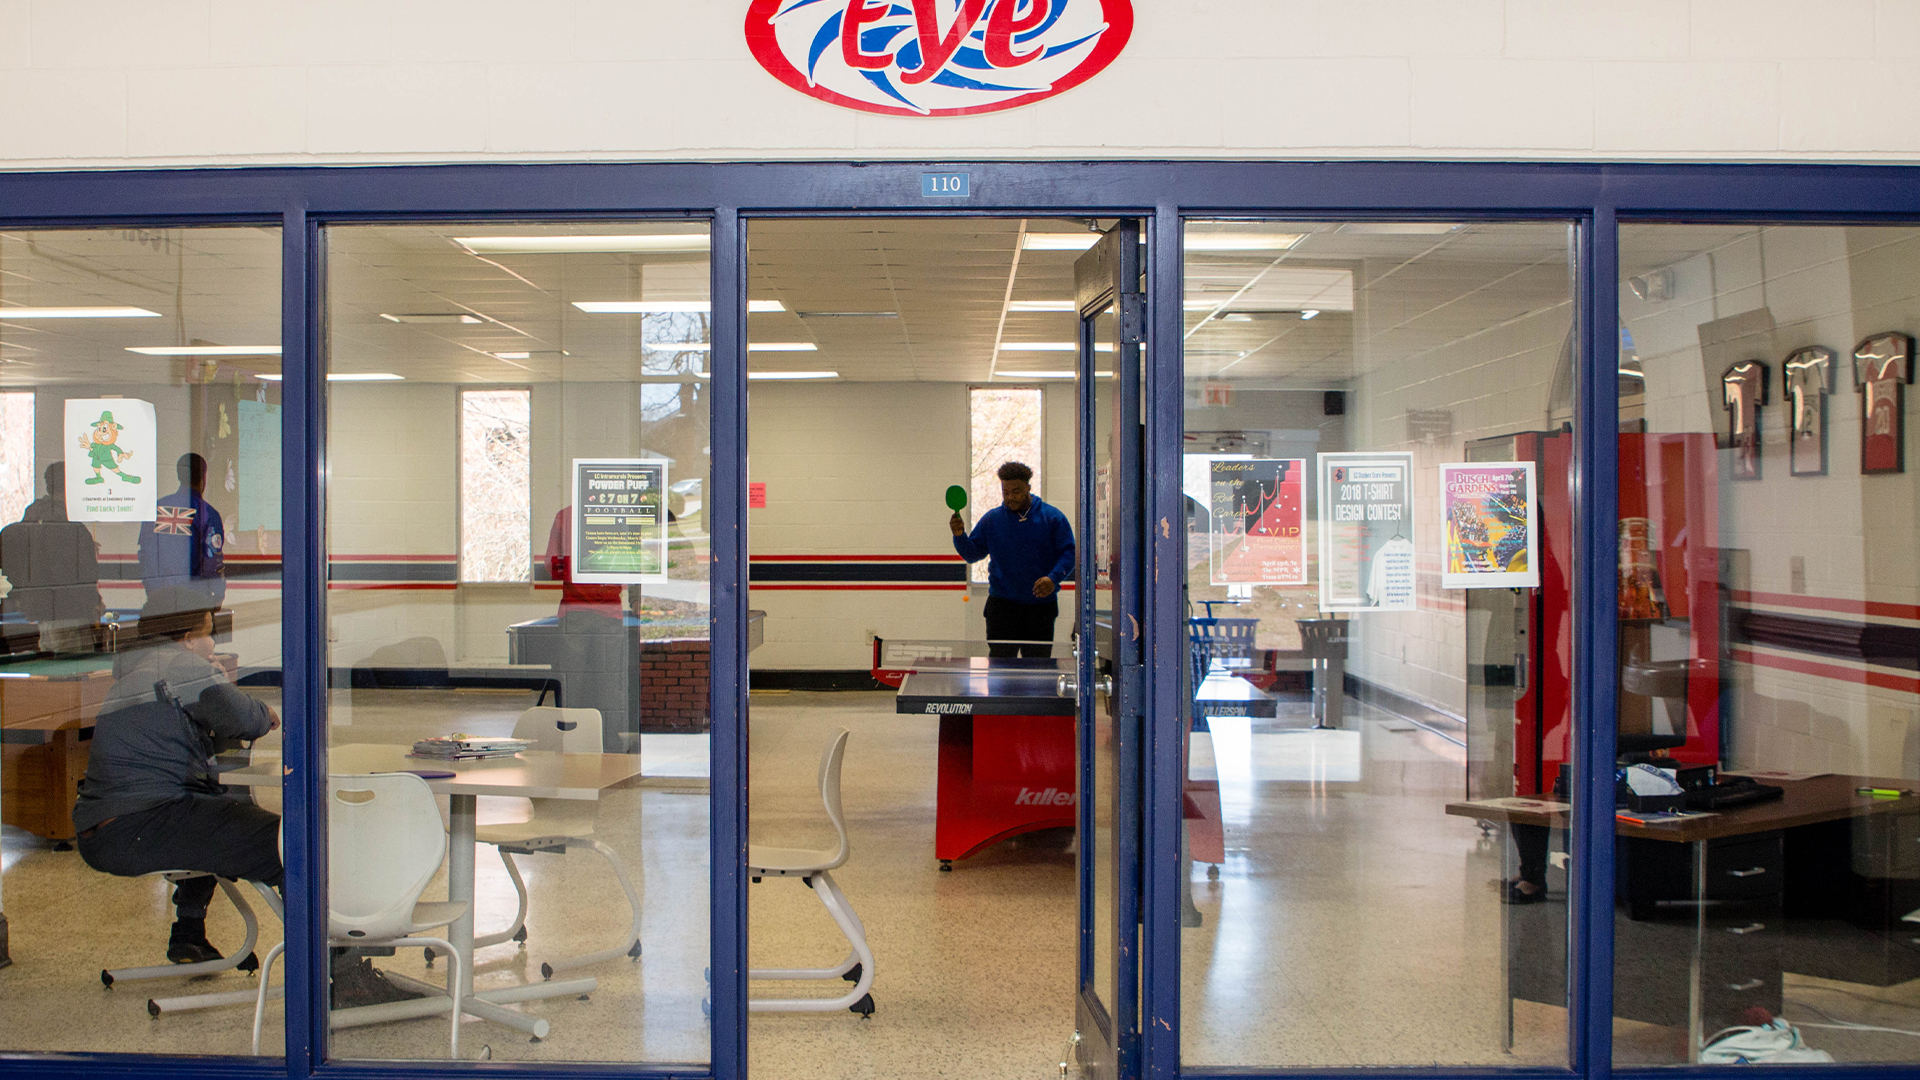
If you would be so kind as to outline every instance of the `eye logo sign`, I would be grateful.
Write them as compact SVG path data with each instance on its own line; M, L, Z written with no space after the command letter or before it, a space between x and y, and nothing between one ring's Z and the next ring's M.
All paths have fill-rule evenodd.
M1012 109L1051 97L1082 83L1108 66L1127 43L1134 22L1130 0L752 0L745 22L746 39L756 60L776 79L805 94L842 107L879 114L910 116L964 116Z

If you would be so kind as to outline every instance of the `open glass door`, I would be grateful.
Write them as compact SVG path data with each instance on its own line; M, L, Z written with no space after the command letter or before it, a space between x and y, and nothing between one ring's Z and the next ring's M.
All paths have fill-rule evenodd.
M1123 219L1075 263L1080 393L1078 442L1082 473L1079 577L1079 783L1080 795L1078 1054L1085 1077L1132 1076L1138 1036L1140 775L1144 704L1141 692L1141 422L1141 347L1145 322L1139 222Z

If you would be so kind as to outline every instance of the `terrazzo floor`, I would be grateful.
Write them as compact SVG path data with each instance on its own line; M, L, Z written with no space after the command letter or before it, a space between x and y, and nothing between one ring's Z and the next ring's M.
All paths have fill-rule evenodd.
M1465 763L1458 746L1382 713L1355 709L1343 732L1308 732L1304 705L1287 705L1277 722L1219 722L1193 745L1195 773L1221 781L1227 854L1216 878L1196 864L1189 879L1200 925L1183 930L1182 1053L1187 1065L1552 1065L1565 1061L1564 1010L1515 1002L1510 1050L1501 969L1503 841L1441 810L1462 788ZM820 847L832 840L816 788L817 757L835 726L851 729L842 790L854 854L836 877L866 925L877 958L872 1019L842 1013L750 1015L749 1068L754 1078L1056 1077L1073 1024L1074 857L1067 833L1037 833L1000 844L940 874L931 852L937 725L894 714L891 693L796 693L752 696L751 803L755 842ZM643 744L644 781L604 797L599 834L625 860L643 897L645 956L587 969L601 984L588 1000L558 999L518 1006L553 1025L543 1042L472 1018L463 1025L463 1057L548 1062L697 1062L707 1060L707 788L699 742L682 737ZM252 1011L243 1007L148 1017L148 995L252 986L243 975L100 987L101 966L157 962L172 913L161 883L105 876L11 827L0 838L13 967L0 971L0 1049L244 1055ZM521 858L532 898L527 947L504 944L480 952L476 982L483 987L536 982L541 959L609 944L623 933L626 905L601 859L579 852ZM334 741L406 741L431 732L507 733L528 697L514 692L339 691ZM755 966L826 966L846 949L816 897L795 880L769 880L750 889L750 957ZM1920 988L1874 990L1789 977L1789 1014L1902 1029L1920 1028ZM431 1018L335 1032L330 1054L343 1060L444 1058L448 1022ZM1809 1040L1847 1060L1908 1060L1920 1047L1910 1036L1852 1030L1809 1030ZM511 918L514 892L498 859L482 849L476 886L482 932ZM1683 1043L1673 1030L1617 1024L1620 1060L1673 1061ZM407 949L378 965L432 982L445 976ZM221 945L238 941L238 919L217 899L210 934ZM482 800L482 821L512 819L524 803ZM798 994L797 983L754 983L754 994ZM269 1048L278 1044L279 1004L268 1007ZM268 915L259 951L279 934Z

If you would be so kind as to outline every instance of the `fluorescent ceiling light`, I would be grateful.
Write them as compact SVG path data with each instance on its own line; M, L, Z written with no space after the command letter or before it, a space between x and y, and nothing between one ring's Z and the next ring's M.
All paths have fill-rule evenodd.
M664 235L579 235L455 237L454 242L477 254L592 253L634 253L707 252L711 246L708 235L703 233Z
M1078 346L1072 342L1002 342L999 346L999 352L1074 352Z
M465 313L436 313L402 314L380 313L379 318L395 323L412 324L480 324L483 320L477 316Z
M1069 233L1050 233L1028 232L1023 237L1023 248L1027 250L1050 251L1085 251L1099 240L1102 234L1091 232Z
M835 371L795 371L793 372L749 372L747 376L749 380L807 380L834 379L839 377L839 373Z
M1303 321L1313 319L1319 315L1320 311L1316 309L1305 309L1300 312L1300 317Z
M995 377L1006 379L1072 379L1076 377L1076 373L1068 369L1058 371L1021 371L1017 372L1001 371L995 372ZM1112 371L1096 371L1095 376L1101 378L1107 378L1112 376Z
M126 351L144 355L159 356L277 356L281 354L281 347L277 345L258 346L184 346L128 347Z
M1302 240L1302 234L1288 233L1187 233L1183 247L1188 251L1211 252L1286 250Z
M810 342L755 342L748 345L748 352L800 352L817 351L817 345ZM647 342L642 345L647 351L690 352L709 352L712 344L705 342Z
M525 351L504 351L491 353L495 358L503 360L526 360L531 358L532 353Z
M574 301L572 305L586 313L631 314L699 313L709 313L712 305L707 301L608 301L604 302ZM786 311L780 300L748 300L749 313L765 313Z
M405 376L391 373L334 373L326 376L328 382L403 381ZM283 380L283 375L279 373L262 373L256 376L263 381L278 382Z
M795 311L796 316L803 319L813 319L817 318L832 319L844 318L857 319L896 319L900 317L898 312L888 311Z
M137 307L76 307L0 307L0 320L17 320L79 318L161 318L160 313Z
M1019 301L1008 302L1007 309L1012 312L1072 312L1076 310L1076 302L1072 300L1033 300Z

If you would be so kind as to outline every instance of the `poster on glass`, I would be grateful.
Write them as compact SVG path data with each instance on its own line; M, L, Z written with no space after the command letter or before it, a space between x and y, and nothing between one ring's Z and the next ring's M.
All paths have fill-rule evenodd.
M1304 459L1216 459L1209 462L1209 522L1212 584L1306 585L1307 579L1303 517Z
M573 581L612 584L667 581L667 461L663 459L573 459L573 521L571 561Z
M1320 555L1319 560L1320 607L1324 611L1413 610L1417 607L1415 592L1415 550L1411 495L1412 455L1407 453L1324 453L1317 456Z
M1449 589L1480 588L1534 588L1539 584L1535 519L1535 478L1533 462L1450 463L1439 466L1443 543L1441 587Z

